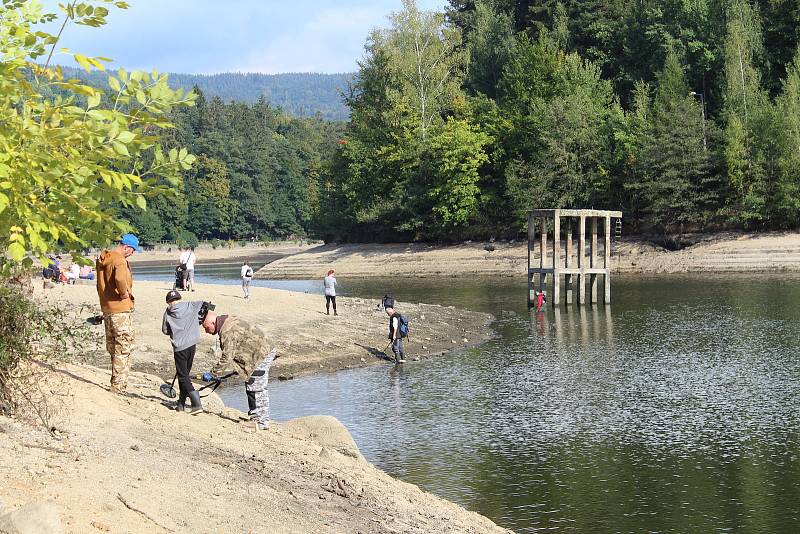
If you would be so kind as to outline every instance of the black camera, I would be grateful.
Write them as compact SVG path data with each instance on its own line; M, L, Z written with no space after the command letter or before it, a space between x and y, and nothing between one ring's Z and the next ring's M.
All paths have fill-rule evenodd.
M215 310L216 306L212 303L208 301L204 301L201 305L198 315L199 322L202 324L207 315L209 311Z

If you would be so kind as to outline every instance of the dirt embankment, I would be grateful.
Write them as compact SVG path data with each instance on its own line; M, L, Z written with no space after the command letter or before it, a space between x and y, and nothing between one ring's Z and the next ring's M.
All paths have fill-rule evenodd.
M388 341L388 321L385 312L377 307L378 302L359 298L337 297L338 316L326 315L324 296L257 287L251 288L251 298L244 300L240 286L199 284L195 292L183 293L184 299L213 301L219 314L234 314L263 327L279 350L280 358L272 365L272 377L289 378L309 373L331 371L383 362ZM437 305L398 302L398 308L410 318L413 335L409 338L406 351L411 358L422 358L441 354L449 350L477 344L491 337L492 315ZM134 294L137 302L134 317L137 349L134 354L133 369L171 378L174 373L173 356L169 338L160 332L166 293L171 287L168 283L134 281ZM93 285L59 286L52 289L37 288L36 297L47 303L68 308L87 317L100 312L95 289ZM111 365L102 338L103 326L95 328L96 341L84 350L82 362L106 368ZM203 333L192 372L200 373L211 368L216 361L213 351L217 338Z
M52 503L56 513L26 517L23 511L16 519L36 526L23 532L118 533L228 532L277 533L351 533L378 534L403 532L506 533L486 518L392 478L363 460L346 429L332 417L309 417L271 426L257 433L238 411L224 408L210 397L206 400L207 413L192 415L170 411L157 396L158 377L136 373L130 379L128 396L112 395L108 390L109 373L93 367L70 365L44 371L43 380L59 397L60 413L51 420L55 436L5 417L0 417L0 515L31 503Z
M447 246L414 243L408 244L333 244L314 247L268 264L256 273L256 278L271 279L294 279L321 278L328 269L335 268L338 276L355 278L396 276L421 277L491 276L525 277L528 257L527 242L468 243ZM611 255L612 272L646 273L796 271L800 271L800 232L742 233L728 232L716 234L690 236L691 245L674 252L641 238L625 238L612 242ZM552 264L552 240L548 245L548 264ZM597 257L602 258L604 254L602 238ZM566 248L562 241L562 252Z

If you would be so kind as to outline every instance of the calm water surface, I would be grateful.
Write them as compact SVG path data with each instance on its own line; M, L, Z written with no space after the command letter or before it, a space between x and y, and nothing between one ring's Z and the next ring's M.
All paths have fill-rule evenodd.
M497 338L476 349L395 367L387 365L269 384L273 417L279 421L310 414L333 414L347 426L367 459L388 473L479 512L518 532L800 532L800 364L797 357L800 311L800 278L737 276L724 279L681 277L614 280L613 307L564 309L529 315L524 303L525 286L507 281L468 279L421 281L399 290L389 281L351 282L340 276L343 293L378 298L389 290L401 301L437 302L495 313ZM263 284L319 292L318 281ZM225 394L231 404L243 401L243 393L230 388Z

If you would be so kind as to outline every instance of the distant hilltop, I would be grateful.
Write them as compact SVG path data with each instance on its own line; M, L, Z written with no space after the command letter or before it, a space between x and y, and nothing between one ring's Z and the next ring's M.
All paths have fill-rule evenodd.
M327 120L345 121L349 119L349 110L341 97L355 73L338 73L334 74L304 73L268 74L250 73L224 73L211 75L168 73L171 86L190 89L197 85L208 99L218 96L225 102L232 100L249 103L254 103L263 95L272 106L280 107L287 113L296 117L313 117L318 113ZM96 87L107 87L107 74L99 71L87 72L81 69L70 67L62 67L68 77L81 79Z

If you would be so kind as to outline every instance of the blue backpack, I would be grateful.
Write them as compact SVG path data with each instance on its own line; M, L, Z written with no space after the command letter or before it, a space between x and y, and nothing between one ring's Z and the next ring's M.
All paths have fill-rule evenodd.
M409 331L409 323L408 319L405 315L400 314L399 313L397 317L398 321L398 328L401 338L405 338L408 337Z

